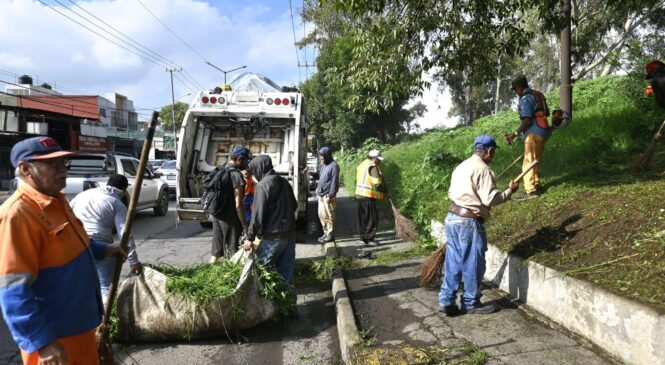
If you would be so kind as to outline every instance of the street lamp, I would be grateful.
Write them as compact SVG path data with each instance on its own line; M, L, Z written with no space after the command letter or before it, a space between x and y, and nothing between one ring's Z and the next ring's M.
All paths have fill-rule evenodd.
M234 71L248 67L246 65L239 67L226 71L216 66L208 61L205 61L205 63L218 70L224 73L224 84L228 83L227 82L227 74Z

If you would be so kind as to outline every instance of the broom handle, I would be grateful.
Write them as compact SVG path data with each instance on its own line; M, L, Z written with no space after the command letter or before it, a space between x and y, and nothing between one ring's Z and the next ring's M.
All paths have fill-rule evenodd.
M523 178L526 173L527 173L536 166L539 162L538 160L534 160L529 167L520 173L513 181L517 181L516 182Z
M144 142L138 171L134 183L134 187L131 195L127 213L124 224L120 245L126 252L128 249L128 243L133 221L146 167L149 153L158 120L159 112L154 111L152 116L145 142ZM110 320L111 313L123 264L123 261L119 258L116 262L113 280L110 285L103 320L101 325L102 335L105 336L108 334L108 324Z
M522 154L519 156L505 169L495 178L498 179L502 176L512 167L521 159L523 158L524 154Z
M663 122L658 130L654 136L654 138L655 140L657 136L662 135L662 133L665 128L665 121L663 121Z

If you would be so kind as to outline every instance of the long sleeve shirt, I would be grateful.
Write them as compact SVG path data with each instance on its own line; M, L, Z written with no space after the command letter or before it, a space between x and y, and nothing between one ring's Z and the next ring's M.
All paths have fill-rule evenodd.
M339 188L339 172L340 172L338 164L333 160L323 166L320 171L316 176L319 180L316 192L317 196L327 196L330 198L335 198Z
M104 243L109 244L113 243L113 228L116 229L118 240L120 240L122 235L125 220L127 213L127 207L121 202L122 193L119 189L109 186L105 186L94 189L90 189L80 193L74 197L70 203L72 209L77 217L82 222L86 232L91 239ZM128 261L131 266L139 262L134 239L130 235L129 242L129 246Z
M448 197L451 201L460 206L468 209L487 220L490 216L490 208L503 203L510 199L513 192L509 189L501 191L497 188L494 174L490 168L478 155L474 154L469 158L456 167L452 174Z
M104 255L105 245L92 245L83 227L70 208L64 195L60 193L55 197L47 196L26 183L22 183L18 189L0 208L0 304L3 316L18 347L31 354L56 339L82 334L95 328L100 324L103 313L103 305L93 258L101 259Z

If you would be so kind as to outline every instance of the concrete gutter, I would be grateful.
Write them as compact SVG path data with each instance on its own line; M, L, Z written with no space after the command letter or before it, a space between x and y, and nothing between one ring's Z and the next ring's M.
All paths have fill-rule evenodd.
M358 344L360 338L355 320L354 314L346 283L343 274L342 268L335 268L332 275L332 294L334 299L335 305L337 324L337 328L342 358L345 364L351 364L351 349ZM338 257L337 247L334 242L325 243L324 250L326 257Z
M582 280L567 276L537 263L508 254L489 243L486 255L487 269L484 278L498 286L502 290L567 329L583 337L628 364L635 365L649 364L665 365L665 317L652 308L616 295ZM443 223L432 219L432 235L441 241L445 239Z

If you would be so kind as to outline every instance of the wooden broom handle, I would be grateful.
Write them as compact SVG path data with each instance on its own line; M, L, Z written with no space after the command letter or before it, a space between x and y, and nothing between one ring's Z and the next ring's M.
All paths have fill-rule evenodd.
M662 135L662 133L665 128L665 121L663 121L663 122L658 130L654 136L655 137L659 135Z
M518 176L512 181L516 181L516 182L523 178L526 173L527 173L536 166L539 162L538 160L534 160L528 168L523 171L522 172L519 176Z

